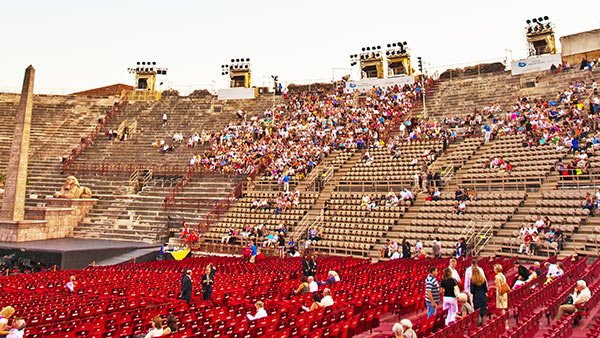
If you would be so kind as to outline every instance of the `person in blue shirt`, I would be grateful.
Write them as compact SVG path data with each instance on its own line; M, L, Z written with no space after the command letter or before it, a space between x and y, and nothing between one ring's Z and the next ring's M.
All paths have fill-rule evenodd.
M252 242L252 244L250 248L251 253L250 258L250 262L253 263L256 259L256 257L258 253L258 249L255 243L256 242Z
M288 244L289 246L290 253L293 257L296 253L295 243L293 238L290 238L290 240Z

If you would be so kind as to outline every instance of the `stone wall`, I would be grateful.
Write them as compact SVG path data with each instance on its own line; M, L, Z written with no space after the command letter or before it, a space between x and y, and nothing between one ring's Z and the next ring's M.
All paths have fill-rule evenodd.
M47 207L29 207L25 209L25 220L21 221L8 221L0 220L0 241L15 242L33 241L68 237L72 235L73 230L77 225L93 207L96 203L98 199L61 199L49 198Z

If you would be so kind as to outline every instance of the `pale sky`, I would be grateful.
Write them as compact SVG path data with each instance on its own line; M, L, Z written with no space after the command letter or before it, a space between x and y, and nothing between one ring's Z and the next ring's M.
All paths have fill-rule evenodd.
M547 15L556 27L557 37L588 30L600 28L600 1L571 2L565 1L399 1L312 0L298 1L273 0L169 1L90 0L18 1L1 0L0 5L0 29L2 36L0 55L0 91L13 91L21 86L24 69L31 63L36 69L36 92L47 92L51 89L65 93L119 83L133 84L134 77L126 71L138 61L156 61L159 66L168 68L168 84L183 92L193 88L222 88L228 82L221 74L221 66L232 58L251 57L254 85L266 84L271 75L278 75L282 83L332 80L332 73L337 79L350 71L336 68L350 68L349 55L359 52L362 46L385 45L390 42L407 41L416 67L416 57L420 56L433 68L445 65L504 58L511 49L513 60L526 56L524 29L526 19Z

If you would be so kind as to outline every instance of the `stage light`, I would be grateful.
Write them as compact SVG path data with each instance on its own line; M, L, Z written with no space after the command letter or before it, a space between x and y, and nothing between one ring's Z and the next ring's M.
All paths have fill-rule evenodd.
M404 40L403 45L406 46L407 44L406 40L405 42Z
M245 67L247 69L250 67L246 64Z
M530 26L528 29L528 33L531 33L532 32L532 28Z
M546 24L546 29L550 29L551 27L550 23Z
M542 17L545 19L543 20L549 20L549 17L547 16Z
M381 46L377 46L377 49L380 50L381 48Z
M372 50L376 50L376 46L374 46L373 45Z
M544 20L542 19L544 18L540 17L538 18L538 22L540 22Z
M392 45L388 43L387 46L387 48L390 48L391 46Z
M398 45L396 43L392 43L392 46L395 47Z
M531 24L531 20L527 19L526 22L527 24Z
M250 58L247 58L246 61L249 62L250 62Z
M366 47L366 50L369 51L370 51L370 47Z
M362 51L364 52L365 51L365 47L362 47Z
M533 18L532 22L533 21L535 23L537 23L537 21L538 23L537 18Z
M140 62L138 60L137 65L140 65Z
M156 62L152 62L152 65L156 65Z

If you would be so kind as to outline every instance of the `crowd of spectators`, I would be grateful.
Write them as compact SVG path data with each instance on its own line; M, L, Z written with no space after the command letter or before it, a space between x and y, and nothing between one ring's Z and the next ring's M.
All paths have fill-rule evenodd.
M400 117L411 107L416 96L417 85L384 89L378 88L364 101L358 102L352 94L329 93L322 90L312 93L303 93L289 96L289 101L264 112L263 116L255 116L250 119L231 124L222 131L207 136L208 148L204 153L193 157L191 163L206 170L218 171L226 173L249 174L262 164L269 176L281 183L285 177L304 177L325 157L333 150L340 149L383 147L385 143L382 136L389 130L389 126L398 122ZM412 131L412 137L419 138Z

